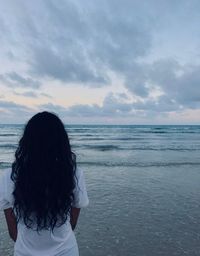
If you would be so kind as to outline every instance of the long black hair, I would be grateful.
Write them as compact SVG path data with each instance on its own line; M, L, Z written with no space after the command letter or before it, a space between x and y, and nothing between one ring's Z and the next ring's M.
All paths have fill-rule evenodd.
M76 155L72 152L67 133L61 120L55 114L44 111L35 115L28 121L25 127L22 138L20 139L18 147L15 153L15 160L12 165L12 169L11 178L14 183L14 189L13 193L14 199L14 205L13 209L18 223L21 219L28 228L36 229L37 231L45 229L54 229L54 227L60 226L65 223L70 214L71 207L74 196L73 192L75 185Z

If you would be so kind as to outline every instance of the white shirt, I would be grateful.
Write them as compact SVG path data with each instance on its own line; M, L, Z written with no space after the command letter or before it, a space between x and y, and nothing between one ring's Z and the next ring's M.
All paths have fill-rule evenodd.
M14 249L14 256L66 256L74 256L78 255L78 249L75 236L68 219L68 221L60 227L55 227L53 232L46 230L42 230L38 234L36 230L28 229L21 220L18 224L18 233L17 238ZM13 207L14 199L12 193L14 188L14 184L10 177L11 175L11 169L6 169L0 177L0 211L8 208ZM76 174L77 179L76 186L74 192L75 199L74 197L73 207L80 208L85 207L89 204L83 171L77 167Z

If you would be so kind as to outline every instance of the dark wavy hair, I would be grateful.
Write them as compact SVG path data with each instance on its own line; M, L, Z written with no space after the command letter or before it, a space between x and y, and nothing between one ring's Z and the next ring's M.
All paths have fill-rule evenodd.
M63 225L68 219L74 197L73 191L75 187L76 155L72 152L67 133L61 120L55 114L44 111L35 115L28 121L25 127L22 138L20 139L18 147L15 153L15 160L12 165L12 169L11 178L15 184L13 193L14 199L14 205L13 209L18 223L21 219L28 228L39 230L48 229L52 230L56 227Z

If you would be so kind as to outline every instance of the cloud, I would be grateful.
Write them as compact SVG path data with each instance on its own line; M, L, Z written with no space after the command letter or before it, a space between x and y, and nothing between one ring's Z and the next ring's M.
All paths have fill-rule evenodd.
M165 98L169 104L169 108L171 105L171 101L175 102L185 108L188 107L188 108L196 106L200 107L200 65L181 65L177 62L172 60L161 60L152 64L149 68L147 75L147 81L154 85L158 86L165 96Z
M134 105L132 105L135 110L141 110L147 112L154 112L164 114L162 113L167 113L175 111L180 111L183 109L180 104L179 104L173 100L172 100L167 96L163 95L159 97L158 96L157 100L149 99L145 101L139 101L132 104Z
M186 63L182 62L180 56L189 55L190 49L188 45L199 45L198 24L200 2L193 0L189 5L187 0L179 1L161 1L157 0L141 1L121 0L117 1L111 0L93 1L83 0L66 1L62 0L58 2L51 0L22 1L18 2L9 0L2 3L2 14L0 18L0 41L2 49L0 56L6 56L6 64L10 62L10 66L3 65L1 66L9 71L1 71L0 79L3 84L13 88L21 87L31 89L26 92L17 93L26 97L52 97L44 93L36 92L45 80L57 82L61 81L63 86L68 86L68 82L94 88L112 85L112 74L122 82L121 87L128 93L120 97L113 88L113 93L107 95L101 105L78 104L68 108L50 103L45 105L41 104L39 108L44 108L71 116L75 115L78 117L111 116L115 117L124 116L144 115L169 113L186 109L200 109L200 66L197 61L190 60ZM130 101L127 94L135 100ZM167 56L168 49L172 56ZM161 49L157 54L155 49ZM179 50L179 58L177 52L173 49Z
M3 124L10 123L19 123L26 122L35 112L35 110L26 106L19 104L17 104L11 101L0 100L0 123L5 123Z
M54 98L52 96L46 93L40 93L41 96L51 99Z
M110 84L110 79L109 72L111 71L124 78L124 84L130 92L143 98L148 98L152 87L148 85L149 73L144 63L141 64L138 60L147 56L151 53L154 37L162 28L159 22L166 28L166 24L178 16L183 23L182 14L188 16L197 9L190 5L189 7L187 1L182 1L181 7L179 2L169 1L164 3L159 1L153 0L146 2L125 0L127 1L101 1L101 5L96 1L73 1L64 1L62 0L58 3L51 0L47 1L42 1L38 0L33 2L25 1L21 1L19 7L16 1L11 9L11 2L3 4L7 16L2 15L2 20L1 31L7 31L0 40L15 48L12 53L8 47L7 53L11 52L12 56L16 55L25 61L28 67L27 71L28 75L24 77L13 71L7 74L1 75L1 79L9 86L22 86L36 88L40 86L38 80L32 77L43 78L48 78L59 80L66 84L69 82L78 82L93 87L100 87ZM156 79L163 79L166 75L160 69L159 64L154 64L152 74ZM42 16L42 23L39 22ZM163 13L165 9L168 13ZM187 24L192 24L191 21Z
M200 65L198 66L189 66L183 67L183 74L175 79L174 83L175 85L176 97L179 102L187 106L191 106L191 104L194 104L199 103L200 106L200 89L199 91L200 85ZM168 93L169 94L170 94L169 90Z
M11 101L8 101L0 100L0 108L2 108L9 111L10 110L17 110L15 109L27 111L32 111L32 109L26 106L19 104L17 104Z
M64 113L66 112L66 108L62 106L51 103L46 103L48 104L43 104L39 106L39 111L48 111L58 113Z
M33 69L32 72L39 76L44 77L50 77L65 82L80 82L85 83L89 82L98 87L102 84L105 84L108 80L107 76L102 77L101 75L96 73L96 72L90 64L84 56L82 56L81 52L77 52L76 55L69 56L64 53L61 55L55 53L50 49L35 49L34 53L34 57L31 64Z
M1 74L0 75L0 79L2 82L10 87L31 87L36 89L40 87L40 82L32 79L33 78L27 77L26 78L20 75L15 72L9 72L11 73Z
M36 93L35 91L31 91L19 92L13 91L12 93L18 96L21 96L33 98L38 98L42 96L43 97L50 99L54 98L48 94L44 93Z
M134 95L140 96L140 98L135 105L136 109L138 106L139 108L150 109L154 111L158 110L160 112L164 111L179 110L185 108L200 108L200 65L194 65L188 64L182 65L177 61L171 58L172 59L161 59L149 64L143 64L137 67L133 73L129 77L125 84L126 88ZM159 93L156 97L152 97L153 91L159 91Z
M86 117L117 117L130 115L129 111L130 112L132 108L131 104L119 102L113 95L108 95L104 100L102 107L96 104L90 105L82 105L84 104L76 105L72 106L67 109L66 114L73 117L74 116L83 118Z
M95 123L103 123L107 122L112 123L120 123L116 121L121 119L121 122L132 123L152 123L156 120L160 120L165 121L172 115L179 113L180 117L185 115L187 109L175 101L164 95L158 96L156 100L152 98L152 99L143 100L131 101L129 96L124 93L116 93L118 94L109 93L105 98L102 105L92 104L93 105L84 104L74 105L70 107L65 107L51 103L43 104L39 105L36 109L27 108L26 106L7 101L0 100L0 117L1 123L10 123L17 123L26 122L34 114L38 112L45 111L49 111L59 115L64 122L69 123L80 123L84 122Z
M132 14L141 5L133 2L129 3L129 7L124 7L124 2L120 1L115 7L115 12L113 12L113 3L109 4L105 1L102 1L101 5L92 3L89 1L81 2L83 1L60 1L59 4L52 1L37 1L33 2L21 1L21 8L15 5L11 10L10 4L4 4L7 11L7 16L3 16L5 20L12 16L9 23L13 25L8 27L9 35L4 35L4 40L8 40L12 46L15 41L15 52L20 51L20 42L23 43L24 54L22 54L29 68L29 74L41 78L48 77L65 82L80 82L87 85L95 87L103 86L109 84L109 70L125 74L124 71L131 68L135 63L136 59L147 54L151 47L151 33L150 24L146 21L146 17L138 19ZM39 23L41 16L43 21ZM15 13L13 17L13 9ZM21 9L25 10L22 13Z
M74 105L70 107L65 107L57 105L51 103L45 104L39 106L40 111L47 110L55 113L59 113L61 116L66 117L66 116L71 117L82 118L89 117L93 118L94 117L107 117L111 118L116 117L129 117L140 116L142 112L140 111L148 111L150 110L156 112L168 112L173 111L178 107L170 102L171 105L169 106L166 98L161 96L160 101L155 103L153 100L145 102L139 102L141 101L134 102L130 102L129 98L126 94L122 93L117 94L109 93L105 98L103 102L102 106L95 104L90 105L84 104L80 104Z
M108 117L129 115L129 113L132 109L132 104L124 102L122 102L128 98L125 94L118 94L114 95L112 92L105 97L102 107L96 104L90 105L84 104L80 104L74 105L70 107L64 107L59 105L51 104L53 103L43 104L39 106L40 111L44 111L45 110L60 114L62 116L75 117L79 118L80 117Z
M37 98L38 96L38 94L33 91L28 91L24 92L20 92L22 93L17 92L13 92L15 95L27 97L33 98Z

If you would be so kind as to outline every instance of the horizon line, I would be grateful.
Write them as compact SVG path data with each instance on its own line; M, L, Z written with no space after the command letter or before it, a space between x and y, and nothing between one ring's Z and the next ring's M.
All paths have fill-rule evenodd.
M63 122L64 125L67 126L200 126L200 122L199 124L90 124L92 123L87 124L83 123L73 124L67 124ZM23 123L0 123L0 125L26 125L27 122Z

